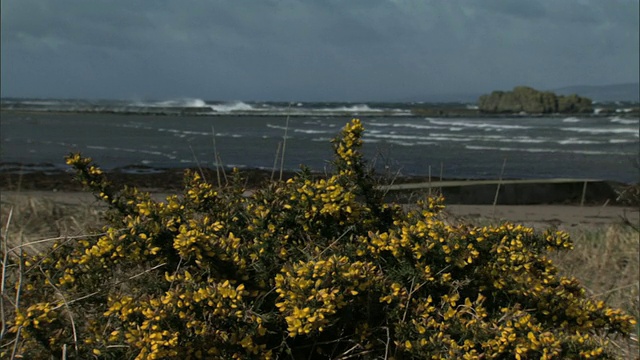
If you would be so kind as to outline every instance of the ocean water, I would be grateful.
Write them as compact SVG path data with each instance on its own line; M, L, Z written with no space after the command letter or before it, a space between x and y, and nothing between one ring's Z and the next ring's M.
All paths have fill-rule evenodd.
M151 103L76 101L2 100L0 171L12 171L30 164L43 169L65 169L63 156L77 151L91 157L105 169L143 165L151 169L216 165L215 149L223 165L228 166L271 169L287 134L284 168L296 170L302 163L317 171L325 171L332 156L330 140L354 117L360 118L365 125L364 152L378 170L407 175L443 175L447 178L498 178L505 163L503 178L584 178L639 182L638 155L640 148L639 119L621 116L527 117L430 118L411 115L410 108L416 104L276 103L219 103L193 99Z

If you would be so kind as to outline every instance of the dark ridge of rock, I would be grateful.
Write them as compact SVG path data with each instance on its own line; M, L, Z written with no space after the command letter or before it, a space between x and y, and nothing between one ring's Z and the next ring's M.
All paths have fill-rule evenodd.
M480 112L487 113L517 113L524 112L534 114L567 113L593 113L592 100L577 95L559 96L551 92L542 92L529 87L519 86L508 92L499 91L495 91L488 95L482 95L478 101L478 105Z

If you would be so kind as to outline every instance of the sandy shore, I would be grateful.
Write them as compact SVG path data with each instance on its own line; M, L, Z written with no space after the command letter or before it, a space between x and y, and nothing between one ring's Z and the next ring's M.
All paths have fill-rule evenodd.
M574 228L595 227L604 226L629 222L637 226L640 225L640 213L638 208L619 206L587 206L565 205L498 205L494 207L490 205L459 205L455 204L446 206L446 211L454 217L470 220L474 223L496 223L507 221L528 225L540 230L551 226L567 230ZM30 199L35 199L67 205L103 206L91 193L71 191L33 191L4 191L0 194L1 206L6 209L11 206ZM154 199L163 200L169 193L154 193Z

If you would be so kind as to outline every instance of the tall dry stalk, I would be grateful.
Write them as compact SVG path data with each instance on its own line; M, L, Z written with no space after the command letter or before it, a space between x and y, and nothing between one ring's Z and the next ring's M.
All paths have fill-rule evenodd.
M4 300L6 295L5 291L6 287L6 283L9 251L7 241L8 243L8 231L11 221L13 213L13 207L11 207L5 228L4 234L2 234L2 276L0 280L0 315L2 323L0 330L0 341L3 340L6 333L7 325L5 309L5 304Z
M496 191L493 204L493 217L495 217L496 211L496 207L501 186L504 172L507 160L507 158L504 159L499 179L499 180Z
M283 176L283 172L285 155L286 146L288 131L289 124L290 112L291 103L289 103L287 114L285 129L285 133L284 133L281 158L280 167L279 181L282 181Z
M215 136L215 130L213 124L211 128L212 130L212 137L214 153L214 157L216 172L218 187L222 187L221 182L220 165L218 161L219 155L217 149L216 141Z
M282 144L282 142L279 142L277 146L276 152L274 157L274 161L271 174L270 181L273 182L275 173L277 167L278 159L280 151Z

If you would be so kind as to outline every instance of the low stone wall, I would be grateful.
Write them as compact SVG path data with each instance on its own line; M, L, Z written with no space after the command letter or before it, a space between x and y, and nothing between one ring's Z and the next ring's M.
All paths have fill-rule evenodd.
M606 203L615 206L618 195L615 188L619 185L609 182L588 182L585 189L584 182L548 183L506 184L500 185L497 201L498 205L525 205L548 204L582 204L584 192L584 205L602 205ZM473 184L471 180L469 185L438 187L431 188L431 194L439 193L443 194L448 204L489 205L494 203L498 186L493 184ZM429 195L429 188L391 191L387 195L388 201L407 202Z

